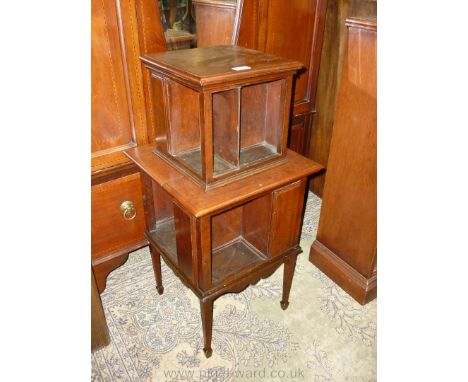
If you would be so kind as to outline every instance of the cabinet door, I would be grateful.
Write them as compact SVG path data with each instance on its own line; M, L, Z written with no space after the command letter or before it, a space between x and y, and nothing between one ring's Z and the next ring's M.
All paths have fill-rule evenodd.
M273 192L272 232L270 246L270 255L273 256L279 255L299 244L302 215L304 204L306 179L303 179Z
M92 0L91 65L91 131L92 171L114 166L128 161L121 151L146 141L146 118L145 114L141 67L139 60L139 53L137 20L135 1Z

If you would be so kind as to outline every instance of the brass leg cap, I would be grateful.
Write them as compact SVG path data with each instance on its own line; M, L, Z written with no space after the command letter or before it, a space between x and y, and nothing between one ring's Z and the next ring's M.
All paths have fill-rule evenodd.
M289 302L287 301L281 301L280 304L282 309L285 310L288 308L289 304Z
M159 295L162 295L164 291L164 287L162 286L157 286L156 288Z
M210 348L203 348L203 352L205 353L206 358L210 358L212 354L212 349Z

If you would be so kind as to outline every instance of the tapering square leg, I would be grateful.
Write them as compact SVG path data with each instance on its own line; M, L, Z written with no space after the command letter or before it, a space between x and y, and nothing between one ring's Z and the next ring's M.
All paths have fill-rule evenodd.
M296 264L297 256L298 255L288 256L284 264L283 288L282 299L280 303L282 309L285 310L289 307L289 296Z
M160 253L151 245L150 246L150 250L153 268L156 280L156 288L158 292L159 296L160 295L162 294L164 290L162 282L161 267Z
M212 352L211 344L212 338L213 311L213 299L208 299L206 300L201 300L200 305L202 324L204 340L204 346L203 350L207 359L212 356Z

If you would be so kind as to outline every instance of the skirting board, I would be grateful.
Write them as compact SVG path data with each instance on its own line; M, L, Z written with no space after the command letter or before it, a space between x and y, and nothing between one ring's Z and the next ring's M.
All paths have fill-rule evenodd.
M323 244L317 240L315 240L310 250L309 261L318 268L337 284L346 292L358 302L363 305L376 298L377 294L377 273L373 274L370 278L366 278L330 250Z

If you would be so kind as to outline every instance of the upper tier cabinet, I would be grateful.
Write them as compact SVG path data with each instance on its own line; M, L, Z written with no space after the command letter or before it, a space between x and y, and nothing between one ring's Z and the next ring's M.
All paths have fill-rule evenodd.
M190 176L205 189L217 186L286 161L287 134L290 115L293 75L303 66L299 62L249 49L228 45L175 51L146 55L141 58L151 73L152 97L154 115L152 119L156 133L156 153Z

